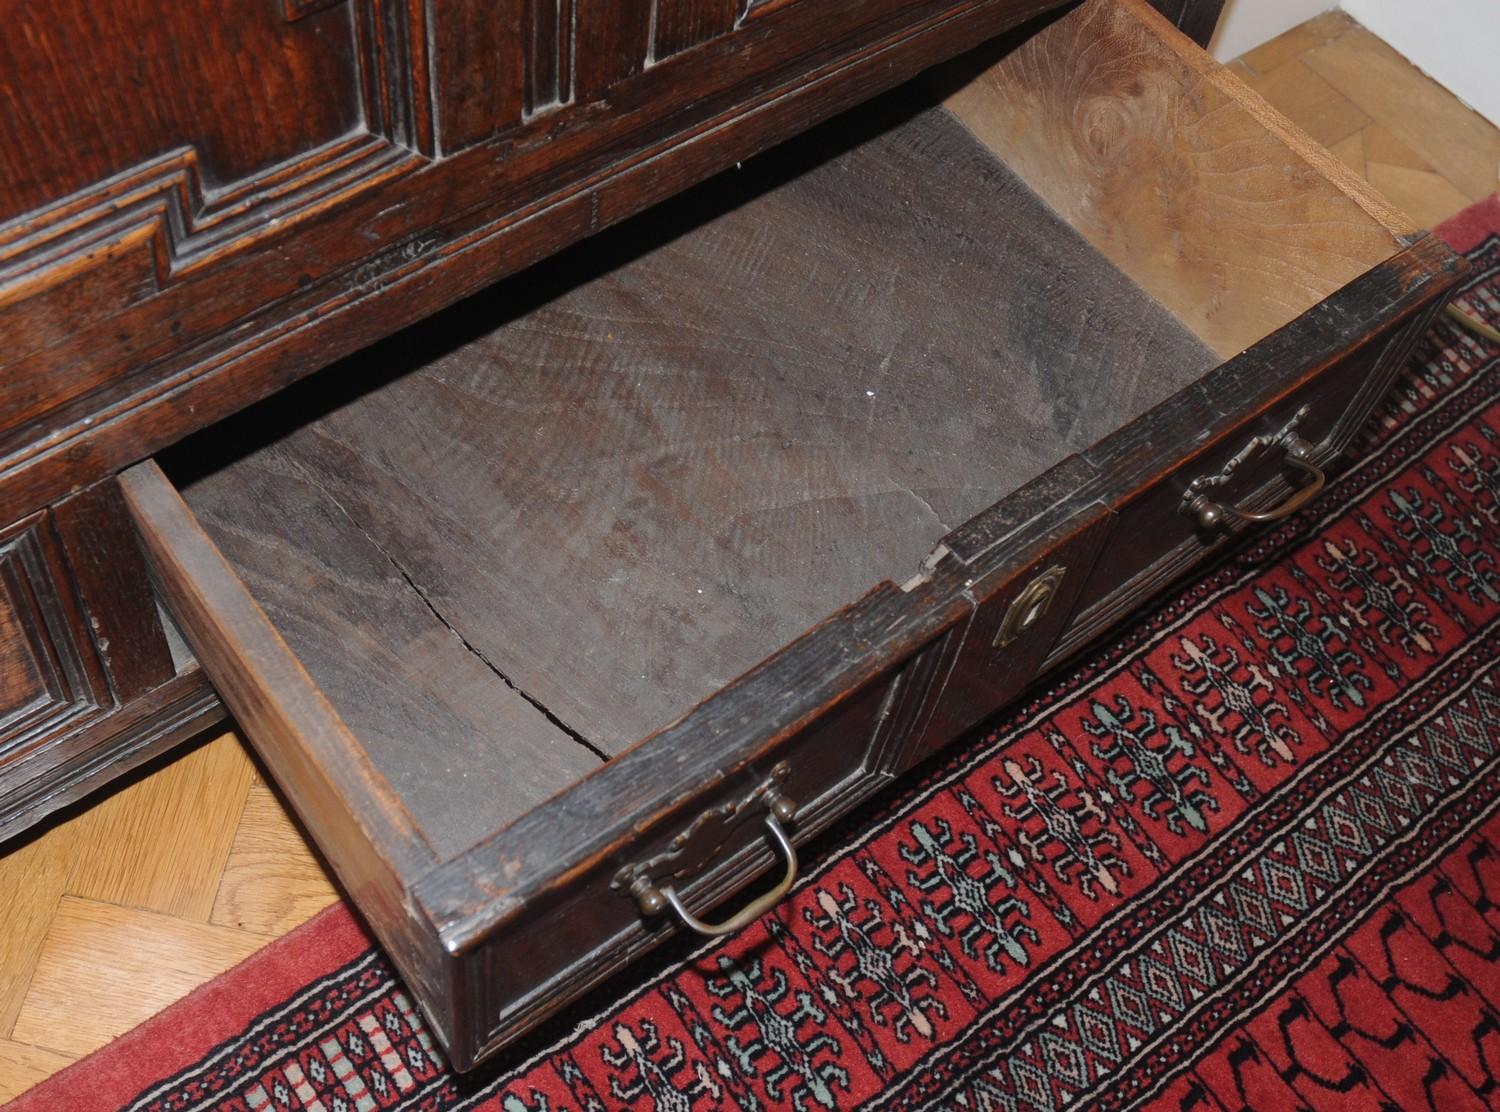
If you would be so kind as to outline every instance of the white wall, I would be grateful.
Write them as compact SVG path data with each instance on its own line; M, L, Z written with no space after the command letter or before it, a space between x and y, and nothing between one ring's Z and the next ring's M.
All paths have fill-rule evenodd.
M1221 61L1228 61L1318 14L1336 6L1336 0L1228 0L1210 48L1213 55ZM1479 3L1490 3L1494 0L1475 0Z
M1500 125L1500 3L1491 0L1341 0L1343 9L1465 102L1495 123ZM1247 0L1236 0L1242 7Z

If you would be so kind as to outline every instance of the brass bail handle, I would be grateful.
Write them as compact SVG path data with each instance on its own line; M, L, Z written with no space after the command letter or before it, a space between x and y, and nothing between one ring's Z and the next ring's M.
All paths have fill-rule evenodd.
M777 792L767 797L768 808L764 821L775 845L786 861L783 877L774 887L728 918L716 923L705 922L688 910L673 886L657 888L643 877L637 882L632 891L642 912L651 915L659 914L669 907L686 927L703 936L720 937L734 933L754 922L783 899L797 881L799 865L796 851L782 824L796 816L796 804Z
M1326 483L1326 473L1310 461L1312 447L1299 437L1289 436L1283 442L1285 462L1309 477L1310 481L1297 489L1285 500L1274 508L1264 511L1253 511L1240 506L1215 501L1201 493L1192 498L1185 508L1194 515L1199 525L1206 529L1214 529L1230 518L1246 523L1266 523L1283 519L1300 511L1321 493Z

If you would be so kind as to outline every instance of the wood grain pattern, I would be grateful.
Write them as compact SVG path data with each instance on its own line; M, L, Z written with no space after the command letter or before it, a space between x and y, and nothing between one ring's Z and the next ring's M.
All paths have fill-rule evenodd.
M1237 67L1242 67L1254 75L1267 75L1283 64L1298 60L1310 50L1340 36L1358 24L1345 12L1335 9L1321 14L1248 51L1233 63ZM1295 101L1288 101L1286 111L1296 122L1302 114L1302 105Z
M251 764L234 736L224 735L184 756L135 792L103 800L83 817L77 836L85 842L104 844L118 842L122 850L105 858L82 856L71 872L67 891L77 896L195 920L207 920L213 905L213 891L208 881L222 874L253 777Z
M159 574L201 656L239 708L345 880L375 864L353 891L462 1069L660 940L616 882L621 863L657 855L683 830L786 760L803 838L1013 688L969 681L988 663L989 627L1053 561L1077 562L1086 585L1110 514L1144 490L1172 497L1175 469L1229 443L1399 317L1442 296L1459 264L1430 239L1402 252L1389 227L1405 223L1232 78L1210 68L1147 8L1118 15L1162 62L1157 88L1209 75L1279 172L1257 179L1266 190L1337 198L1354 227L1373 228L1390 256L1237 360L1205 376L1216 357L1091 249L943 112L876 108L835 159L815 133L809 162L793 147L719 182L708 220L657 212L526 278L525 307L485 297L374 355L380 374L350 367L247 417L248 442L213 438L228 459L191 458L181 474L204 519L195 522L157 469L137 468L124 481ZM461 850L484 818L524 801L505 730L439 743L472 759L473 782L450 781L446 808L425 800L411 741L500 695L520 695L581 744L614 758ZM347 661L395 633L399 715L356 725L376 680ZM710 906L765 866L765 854L740 844L693 879L692 906ZM491 672L484 689L448 688L417 675L423 657L456 644ZM1152 566L1175 533L1157 528L1120 539L1134 550L1102 570ZM901 545L920 551L943 540L904 589L887 580ZM839 596L802 603L846 574L871 591L820 621ZM1017 520L1008 499L1026 479L1055 499ZM1022 663L1046 657L1055 625L1014 657ZM1036 42L1104 11L1097 3L1051 25ZM374 832L358 824L369 813L400 820ZM959 713L938 715L951 690Z
M1367 114L1378 119L1401 142L1412 149L1473 202L1484 198L1500 188L1500 131L1432 80L1413 80L1411 64L1369 32L1359 27L1304 54L1305 64Z
M0 727L4 732L0 770L16 763L32 749L97 719L110 702L108 684L87 630L50 515L37 514L0 531L0 649L8 666L2 687L6 702L0 704Z
M268 784L258 780L250 789L236 829L228 857L219 876L208 921L215 924L275 937L298 925L339 898L339 892L330 880L331 872L310 845L306 834L288 813Z
M489 137L502 128L521 120L527 109L529 65L527 0L450 0L434 9L431 43L436 88L440 97L437 125L444 151L454 151Z
M527 52L525 111L529 114L568 102L572 97L573 56L572 52L573 0L527 0L526 16L528 25L525 44Z
M483 620L488 597L456 606L403 546L393 545L364 515L371 499L384 501L395 488L392 480L354 496L371 478L358 456L345 445L326 472L287 451L254 457L189 488L194 513L253 595L350 738L427 831L438 854L454 852L597 767L600 759L530 703L497 673L489 644L471 637L471 624ZM474 548L473 564L481 569L508 557ZM295 435L293 439L321 447L325 437ZM432 449L441 442L425 438L410 444ZM279 535L280 526L289 526L295 547ZM410 760L414 745L421 745L423 760Z
M1367 33L1343 12L1328 12L1245 54L1236 70L1299 126L1315 133L1335 119L1372 119L1353 133L1331 142L1332 131L1322 133L1331 153L1367 181L1419 226L1434 227L1468 203L1471 197L1459 183L1482 187L1500 145L1500 131L1403 59L1393 56L1388 46ZM1394 122L1407 135L1419 129L1425 149L1438 151L1450 177L1401 139L1386 121ZM1322 64L1340 88L1325 79L1309 61L1315 54L1335 62Z
M149 461L121 475L120 485L166 599L229 706L268 763L276 768L289 798L332 863L345 890L369 916L376 934L418 996L427 1000L440 993L441 957L417 910L406 897L407 884L435 862L434 850L406 807L307 674L156 465Z
M0 859L0 929L0 1038L9 1035L21 1008L55 910L66 889L80 847L70 826L54 837L44 837L19 846L13 844Z
M503 289L342 371L342 382L369 384L371 367L406 372L356 398L322 388L278 400L277 411L299 420L315 407L325 415L185 489L186 498L319 685L420 817L461 840L513 813L480 774L458 782L414 769L405 756L412 732L429 740L432 768L496 769L495 735L537 767L533 801L561 786L543 776L558 738L494 721L520 690L593 747L612 754L666 725L880 579L906 580L945 532L1201 374L1213 357L1056 219L944 113L887 105L801 142L525 278L531 312L494 327L515 295ZM240 424L260 436L269 415L255 411ZM823 154L837 140L850 148L829 162Z
M565 5L584 38L574 43L556 5L527 6L546 26L515 29L553 69L594 83L553 108L536 81L525 120L495 120L493 133L475 141L489 110L429 81L446 63L424 53L454 27L418 25L428 6L378 0L368 5L340 5L279 26L301 35L319 21L360 12L345 51L360 58L359 105L367 123L259 176L237 179L220 192L195 146L179 146L0 227L0 328L20 339L0 355L0 432L0 496L19 513L45 504L398 328L892 85L996 30L1015 25L1057 0L868 0L776 6L736 29L646 67L640 4L595 6L589 19ZM433 105L459 129L451 151L429 116ZM55 66L52 57L26 57L29 68ZM487 76L471 84L488 95L496 88ZM283 102L293 112L305 96Z
M572 48L574 97L582 101L594 101L612 87L646 68L652 43L651 34L654 3L621 3L616 0L573 0Z
M1390 263L1359 278L1338 296L1344 316L1336 328L1347 338L1342 345L1332 336L1311 340L1323 327L1305 317L1221 368L1215 387L1186 391L1151 419L1127 427L1085 455L1105 475L1136 466L1155 480L1115 495L1116 530L1110 542L1110 560L1101 563L1080 594L1077 613L1054 650L1050 664L1060 663L1178 576L1230 542L1237 529L1203 530L1183 511L1182 494L1198 476L1215 474L1253 438L1296 421L1296 432L1311 445L1313 459L1329 470L1336 468L1440 304L1441 294L1462 274L1462 265L1442 243L1426 236ZM1262 451L1241 468L1223 494L1257 509L1268 509L1291 494L1293 486L1277 453ZM1297 375L1279 373L1313 347L1328 353ZM1216 426L1226 431L1216 444L1201 431Z
M1285 112L1288 106L1296 105L1299 109L1298 126L1320 143L1330 148L1371 123L1371 118L1324 80L1301 59L1293 59L1262 77L1253 77L1246 82L1279 111Z
M653 60L660 60L732 30L745 0L656 0L654 32L652 51Z
M11 1100L73 1062L73 1056L35 1046L0 1038L0 1101Z
M76 1057L100 1047L260 948L266 940L257 935L69 895L63 897L41 948L37 968L11 1035L17 1041ZM81 1014L69 1004L84 992L96 1002L92 1012Z
M128 701L170 681L177 672L142 557L133 539L129 519L114 483L105 482L81 492L53 508L51 516L65 555L68 571L78 593L81 608L115 699Z
M1288 126L1236 78L1200 54L1195 59L1154 26L1160 19L1142 3L1091 0L964 84L946 100L951 111L1106 256L1167 306L1222 357L1237 354L1394 252L1410 224L1305 140L1289 136Z
M78 993L75 997L72 1014L66 1007L55 1008L55 1019L59 1023L72 1023L72 1015L95 1006L95 994L87 984L79 984ZM12 914L7 907L4 911L0 911L0 939L5 939L6 933L5 926L12 921ZM5 1043L0 1043L0 1062L7 1061L5 1057L6 1048ZM0 1085L6 1082L5 1067L0 1067ZM101 948L107 948L114 943L101 938ZM0 951L5 950L5 945L0 941ZM101 848L94 848L91 852L101 852ZM84 848L74 852L90 852ZM6 864L0 861L0 867ZM24 875L24 873L15 873L15 875ZM1435 126L1441 126L1438 121ZM0 896L1 903L4 896Z
M123 975L110 958L138 946L147 961L123 973L151 984L146 1006L160 1008L198 980L158 970L155 963L175 946L194 944L205 921L215 925L214 948L194 954L199 974L214 975L326 904L314 894L332 892L310 849L300 841L263 782L243 791L248 760L238 739L228 734L117 788L92 808L68 816L9 844L0 861L0 1060L0 1098L8 1098L72 1061L94 1039L78 1040L73 1032L98 1028L102 985L110 1002L117 987L104 979ZM127 901L142 898L155 907L177 909L145 920L134 914L95 916L96 901L82 897L84 888ZM235 842L220 870L201 867L209 855L194 850L194 839L223 848L225 830L234 832ZM53 928L60 913L75 921L82 908L88 921L86 941L65 947L53 944L59 931L76 935L75 924ZM29 1018L18 1039L13 1028L23 1009ZM266 857L273 851L281 858L278 866ZM106 907L139 911L123 904Z
M7 32L0 40L0 96L10 108L0 120L0 176L7 184L0 202L0 223L94 183L131 169L178 146L193 146L207 163L212 183L234 183L353 130L359 119L359 91L352 48L351 4L341 4L289 25L274 3L227 7L210 0L192 0L166 9L144 0L61 0L44 6L25 5L7 14ZM301 106L296 114L283 111L292 102Z

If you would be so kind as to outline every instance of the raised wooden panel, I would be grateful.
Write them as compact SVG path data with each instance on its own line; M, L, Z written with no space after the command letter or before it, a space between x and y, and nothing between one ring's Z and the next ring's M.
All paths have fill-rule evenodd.
M224 717L217 699L190 656L173 657L137 542L113 479L86 489L47 510L0 529L0 841L157 754L187 740Z
M575 100L587 102L594 99L619 82L643 70L648 63L651 40L652 9L649 3L614 0L573 0L573 67Z
M78 643L70 616L76 611L65 582L49 559L46 517L40 514L14 527L0 542L0 670L0 762L45 734L98 711L100 700L96 668L86 656L87 648Z
M50 669L39 659L27 632L23 617L17 606L18 600L7 593L0 600L0 709L0 727L23 718L39 705L46 705L55 701L55 694L49 690Z
M526 54L525 107L528 114L568 102L572 96L572 50L573 0L525 0L527 7L525 46Z
M657 0L652 51L653 61L662 59L731 31L735 26L743 0Z
M197 321L121 323L122 311L153 301L163 289L250 247L259 232L297 219L418 165L434 140L426 88L424 26L396 0L352 0L332 5L222 4L208 0L167 10L149 0L69 1L20 7L0 43L0 158L0 330L8 340L0 382L0 428L17 427L79 399L238 315L232 304Z
M190 146L201 160L209 189L230 186L357 129L362 118L350 3L343 3L289 24L279 2L225 3L220 0L177 0L168 6L149 0L55 0L51 3L8 5L0 45L0 98L8 107L0 117L0 222L135 168L174 149Z
M38 508L406 323L728 166L981 40L1056 5L1060 0L831 0L761 3L742 11L743 0L276 0L237 5L168 6L156 0L62 0L61 5L28 7L0 50L0 95L23 108L0 121L0 174L15 181L0 218L0 494L16 513Z
M438 100L438 130L444 150L460 149L521 121L537 96L531 90L532 40L545 24L547 35L555 34L557 23L555 6L544 12L536 0L463 0L440 5L437 18L430 25L431 56ZM547 91L540 98L545 105L555 101L556 73L549 70ZM550 49L550 40L543 47L544 56Z

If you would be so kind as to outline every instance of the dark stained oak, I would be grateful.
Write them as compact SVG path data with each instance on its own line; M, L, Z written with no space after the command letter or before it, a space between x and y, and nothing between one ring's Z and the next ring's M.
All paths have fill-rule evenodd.
M169 660L154 603L116 521L84 508L116 470L352 351L795 133L1055 4L1055 0L826 0L751 4L716 0L260 0L244 5L146 0L65 0L15 9L0 40L0 327L0 525L21 529L43 512L48 548L10 586L22 601L58 582L94 625L93 654L69 649L75 634L24 605L0 611L0 751L29 754L0 776L0 811L15 802L11 831L108 777L111 752L124 759L221 713L204 692L182 697L186 662Z
M184 488L186 498L326 691L347 697L361 737L415 728L431 745L434 769L449 763L440 739L456 739L452 764L482 767L496 699L517 703L513 685L595 749L612 754L666 725L878 580L906 580L948 530L1194 380L1215 363L1211 353L1060 221L940 107L912 113L893 101L758 160L517 281L537 308L502 324L517 295L504 286L330 372L350 388L401 369L393 380L346 403L320 383L320 419ZM478 823L505 818L477 776L433 788L432 821ZM283 396L270 408L306 418L310 390ZM254 431L270 414L252 410L238 424ZM399 741L378 746L404 766Z
M67 1L26 10L0 50L0 95L24 108L0 123L0 170L17 184L0 216L0 484L0 497L15 516L43 506L336 359L889 87L997 32L1055 6L1058 0L810 0L749 6L729 25L713 3L670 4L654 24L655 0L341 0L331 3L194 4L182 11L145 0Z
M0 531L0 839L24 829L159 752L186 741L222 720L224 709L193 660L174 657L134 530L115 481L110 479Z

